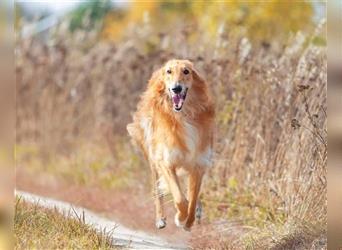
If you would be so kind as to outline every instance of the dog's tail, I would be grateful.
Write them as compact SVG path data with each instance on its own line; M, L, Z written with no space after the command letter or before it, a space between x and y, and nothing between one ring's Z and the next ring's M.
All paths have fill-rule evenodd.
M135 123L129 123L126 127L127 130L129 135L130 135L131 138L134 138L136 133L136 128L134 124Z
M138 129L135 124L136 123L131 123L127 125L126 128L130 137L131 137L131 140L132 144L136 147L138 144L139 138L139 134L140 134Z

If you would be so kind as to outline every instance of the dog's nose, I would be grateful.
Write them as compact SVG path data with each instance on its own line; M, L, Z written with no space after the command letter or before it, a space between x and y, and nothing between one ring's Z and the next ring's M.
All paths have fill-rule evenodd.
M177 94L181 93L182 89L182 86L178 85L176 87L172 88L172 91L176 94Z

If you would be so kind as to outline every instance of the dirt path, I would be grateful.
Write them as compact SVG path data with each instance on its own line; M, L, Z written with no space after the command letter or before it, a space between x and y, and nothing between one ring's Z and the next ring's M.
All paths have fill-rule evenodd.
M191 245L191 240L196 233L198 226L196 225L191 232L187 232L175 226L173 219L175 211L170 198L165 200L165 205L167 220L167 227L161 230L156 229L154 222L155 222L154 202L151 193L143 188L137 186L134 188L129 188L122 190L105 188L101 188L94 186L81 186L70 183L66 183L61 180L52 179L45 175L38 175L32 176L27 173L17 171L16 179L17 189L36 194L44 197L48 197L73 204L76 206L83 207L97 214L126 226L134 230L145 232L152 235L156 235L175 245Z
M106 230L107 232L113 230L114 230L113 239L116 245L127 247L131 249L188 249L188 247L184 245L175 245L168 242L163 239L156 236L139 231L130 229L118 223L100 216L89 210L82 207L75 206L70 203L65 202L21 191L16 191L16 195L23 198L25 200L33 203L37 203L41 206L48 208L57 208L61 213L68 214L75 218L85 216L85 223L90 225L100 231ZM68 212L72 211L72 213Z
M84 186L78 185L40 173L34 175L29 172L17 169L16 176L16 186L18 190L23 190L44 197L48 197L84 208L95 213L100 216L116 222L129 228L135 231L144 232L149 235L154 235L174 246L187 246L192 249L221 249L221 241L235 241L241 234L241 227L223 220L209 222L206 216L206 210L204 207L204 215L200 225L195 224L190 233L175 226L173 219L175 211L171 198L165 200L165 206L167 221L167 227L161 230L156 229L155 224L153 198L149 190L137 184L133 188L119 189L101 188L97 186Z

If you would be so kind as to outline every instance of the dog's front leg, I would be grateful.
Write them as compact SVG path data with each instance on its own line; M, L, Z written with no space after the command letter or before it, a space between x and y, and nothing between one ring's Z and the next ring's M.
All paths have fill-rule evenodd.
M189 176L188 191L189 206L188 207L188 215L184 228L185 230L189 231L193 224L195 219L196 208L200 189L204 172L205 171L201 168L197 168L192 171L191 172Z
M175 216L175 224L178 226L182 226L187 218L188 206L188 202L185 197L180 188L178 178L175 171L175 167L167 167L163 166L161 169L169 187L169 189L173 197L174 202L177 212Z
M159 175L157 170L153 164L151 164L150 167L151 167L152 181L152 187L155 205L155 209L156 219L155 224L158 229L161 229L165 227L166 225L166 218L164 214L163 199L163 195L158 185Z

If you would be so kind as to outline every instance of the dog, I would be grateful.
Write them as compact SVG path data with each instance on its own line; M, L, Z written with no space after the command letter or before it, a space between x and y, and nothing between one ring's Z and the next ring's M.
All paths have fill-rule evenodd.
M189 232L196 218L200 219L201 209L199 194L203 176L208 168L212 165L213 141L215 110L214 103L207 82L202 78L189 60L180 60L174 59L167 62L158 70L153 73L146 90L142 95L137 107L137 111L133 115L133 122L127 125L128 132L133 141L142 151L149 163L152 174L153 189L155 198L156 220L156 226L159 230L167 225L163 207L163 196L162 183L166 182L167 191L171 193L176 210L175 219L175 224ZM179 179L180 172L185 172L188 178L187 187L187 196L182 192Z

